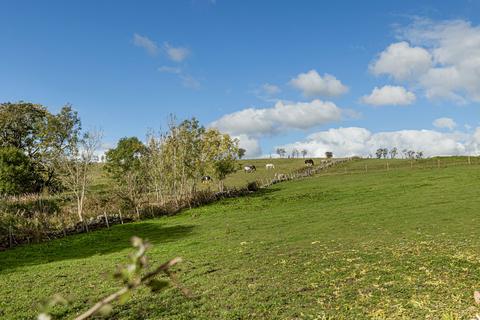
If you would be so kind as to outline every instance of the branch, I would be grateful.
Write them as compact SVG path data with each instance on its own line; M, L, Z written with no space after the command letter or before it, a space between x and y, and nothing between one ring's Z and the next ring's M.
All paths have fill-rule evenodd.
M168 269L183 260L178 257L164 263L154 270L150 272L145 275L138 281L136 281L122 288L116 292L106 297L97 303L81 315L75 318L75 320L85 320L99 312L103 307L108 305L112 302L116 300L129 291L134 289L144 284L149 280L162 272L169 276L171 276Z

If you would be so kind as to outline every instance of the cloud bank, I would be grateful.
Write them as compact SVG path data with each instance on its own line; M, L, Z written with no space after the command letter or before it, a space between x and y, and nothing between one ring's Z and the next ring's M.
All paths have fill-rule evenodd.
M398 36L402 41L391 44L384 50L370 66L371 72L377 75L385 74L390 76L398 82L406 82L422 89L426 97L430 99L445 99L452 100L458 103L480 102L480 26L475 26L464 20L459 20L435 22L427 19L416 19L411 25L397 30Z
M259 109L249 108L229 114L223 116L219 119L211 123L212 126L229 133L233 135L245 134L256 137L261 136L270 135L291 129L306 129L340 120L342 113L341 109L331 102L325 102L317 99L310 102L306 102L286 103L281 101L276 103L273 107Z
M373 155L378 148L382 147L391 148L396 147L400 150L406 149L418 151L423 151L425 156L448 155L477 155L480 151L480 127L476 129L473 134L459 132L445 133L432 130L405 130L373 133L364 128L356 127L349 127L347 128L338 128L317 132L308 136L305 140L281 146L289 152L295 148L299 150L306 149L311 157L322 157L326 151L332 151L336 157L363 156Z
M269 136L292 130L304 130L341 120L344 110L336 106L333 102L323 101L316 99L309 102L288 102L278 101L273 107L267 108L248 108L222 116L217 120L212 122L209 126L214 127L235 137L239 138L241 146L247 150L247 156L252 157L261 155L261 151L258 139L262 137Z

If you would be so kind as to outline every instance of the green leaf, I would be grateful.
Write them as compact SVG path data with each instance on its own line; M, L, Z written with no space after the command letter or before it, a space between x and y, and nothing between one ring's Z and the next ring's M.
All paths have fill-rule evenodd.
M99 309L98 313L103 316L107 316L108 315L111 313L113 308L112 307L110 304L108 304L103 306Z
M124 293L118 298L119 303L122 304L126 303L129 298L130 298L131 294L131 293L132 292L128 291Z

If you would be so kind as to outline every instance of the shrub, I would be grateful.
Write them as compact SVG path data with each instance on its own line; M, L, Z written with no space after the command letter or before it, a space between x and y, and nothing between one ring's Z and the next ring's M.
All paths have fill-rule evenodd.
M258 191L260 188L260 186L259 182L255 181L254 181L247 183L247 190L253 192Z
M0 194L13 195L35 192L39 191L40 187L40 179L34 168L34 167L30 159L19 149L12 147L2 147L0 150Z

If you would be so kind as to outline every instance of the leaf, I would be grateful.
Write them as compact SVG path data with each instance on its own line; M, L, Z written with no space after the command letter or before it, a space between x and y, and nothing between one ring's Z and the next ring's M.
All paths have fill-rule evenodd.
M120 304L122 304L126 303L129 298L130 298L131 294L131 293L132 292L128 291L119 296L118 300Z
M103 306L99 309L98 313L103 316L105 316L109 315L112 311L113 308L112 307L110 304L107 304Z
M147 287L148 285L152 291L153 292L157 292L165 288L169 285L169 282L165 280L161 280L153 279L147 283Z

